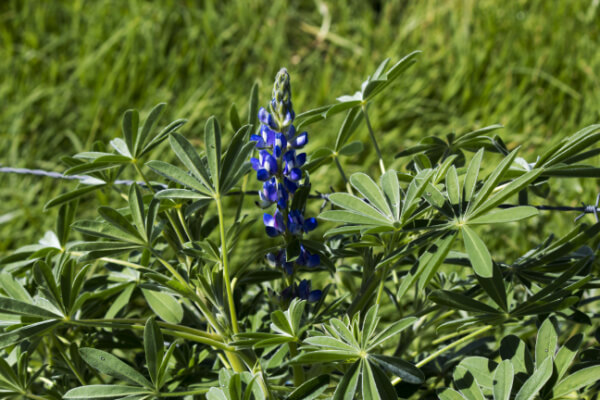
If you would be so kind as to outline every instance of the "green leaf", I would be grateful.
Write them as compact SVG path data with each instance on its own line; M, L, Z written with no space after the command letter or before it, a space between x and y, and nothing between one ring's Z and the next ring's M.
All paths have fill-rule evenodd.
M31 304L33 300L28 291L10 274L6 272L0 272L0 286L7 294L11 298L15 300Z
M394 220L398 220L400 216L401 202L400 193L400 189L397 172L394 170L387 170L385 174L382 175L381 180L381 185L383 189L384 194L392 212L392 217Z
M223 389L212 387L208 392L206 396L207 400L229 400Z
M280 310L275 310L271 315L271 320L274 326L273 325L272 329L278 332L292 336L294 335L293 329L290 324L285 314Z
M139 119L139 115L137 110L130 109L130 110L125 111L124 116L123 114L122 129L123 133L130 157L134 149L134 145L137 140Z
M459 365L467 369L473 376L479 385L485 389L492 389L493 381L492 372L497 368L497 363L487 358L478 356L471 356L463 359Z
M425 376L421 370L411 363L403 360L401 358L389 356L373 354L369 354L368 359L376 364L387 372L400 378L404 381L413 384L422 384L425 380Z
M175 350L179 343L176 341L172 342L162 360L158 371L157 378L158 383L157 385L159 388L163 386L166 380L170 375L166 373L169 365L169 362Z
M102 218L114 227L125 233L127 238L126 240L130 242L145 243L144 236L143 238L144 233L140 234L132 224L122 215L117 211L109 207L103 206L98 208L98 212Z
M543 169L535 169L524 174L511 182L498 192L491 197L490 199L471 209L471 214L468 219L475 218L496 207L511 196L526 188L529 184L539 177L543 171Z
M354 212L338 210L334 210L330 211L326 211L322 212L319 216L320 219L336 222L361 225L370 225L387 227L392 228L392 225L388 222L384 222L379 218L374 218L358 214Z
M57 237L61 246L61 247L65 248L69 238L71 230L71 225L73 221L75 215L75 211L77 207L77 202L71 202L60 206L56 229Z
M513 366L510 360L503 360L498 366L494 374L493 381L493 392L494 400L509 400L513 383L514 373Z
M453 375L454 383L455 386L462 394L467 400L485 400L483 394L474 377L468 369L460 365L455 368Z
M544 385L548 380L552 374L553 366L551 357L549 357L544 360L540 366L525 382L517 394L514 400L532 400L539 392Z
M364 363L371 369L377 390L379 395L378 399L387 400L396 400L398 396L395 389L391 383L389 378L381 368L375 364L371 364L367 362Z
M513 162L518 152L519 148L516 148L500 162L498 166L488 177L482 187L475 196L471 203L469 203L467 214L471 211L476 209L487 199L498 184L507 170Z
M145 289L141 290L150 307L160 318L169 323L178 324L183 320L183 309L181 305L173 296L168 293Z
M330 375L324 374L308 380L301 385L296 388L287 398L287 400L311 400L316 398L326 390L329 384L330 380Z
M335 350L345 352L351 356L356 357L359 353L359 349L340 340L332 337L326 336L312 336L314 337L309 337L304 340L303 343L308 345L317 346L322 348Z
M506 289L504 285L504 279L501 271L499 267L494 264L493 267L493 276L490 278L484 278L476 275L477 280L482 288L490 297L495 303L505 311L508 312L507 298L506 293Z
M503 360L510 360L514 368L514 374L530 375L533 371L534 367L534 363L525 343L518 337L514 335L508 335L502 339L500 347L500 355Z
M185 124L188 121L184 119L179 119L172 122L168 125L148 143L140 153L139 152L138 158L142 156L150 151L164 141L170 134L174 134L176 130Z
M370 363L367 363L365 359L361 360L362 372L362 399L382 399L377 389L377 387L373 373Z
M381 213L373 207L357 197L346 193L334 193L329 196L329 200L335 205L339 207L344 208L355 213L378 220L384 224L388 224L390 221Z
M104 319L111 319L115 317L119 311L129 303L133 291L136 287L135 283L130 283L132 284L127 285L123 291L119 295L112 303L105 315Z
M493 274L492 267L492 258L485 244L477 234L467 225L462 225L461 228L463 235L464 244L472 266L476 274L485 278L491 278Z
M571 374L559 382L554 388L553 393L554 398L559 398L587 386L597 382L600 376L600 365L596 365L588 368L581 369Z
M494 210L477 217L468 219L468 225L485 225L499 223L504 223L517 221L529 218L538 215L539 211L535 207L527 206L519 206L503 209Z
M201 181L204 188L199 190L212 192L212 188L213 188L209 174L205 166L205 164L191 144L186 138L179 134L173 133L169 138L170 145L178 158L193 175L197 179Z
M156 160L152 160L145 164L147 166L157 173L175 182L188 187L204 195L209 196L211 195L211 188L194 177L189 175L179 168L164 162Z
M418 283L417 290L422 291L427 285L436 273L446 258L458 233L457 231L452 231L438 239L433 243L419 259L419 263L417 273L412 276L412 279L405 277L401 285L403 292L418 278ZM406 286L404 280L407 281Z
M240 129L242 125L238 111L236 106L234 102L230 108L229 113L229 117L231 126L234 131L236 131Z
M358 108L362 104L362 100L358 100L342 101L342 98L338 98L341 102L335 104L329 108L322 114L326 119L334 115L353 108Z
M453 164L448 170L445 181L446 185L446 190L448 194L448 197L452 205L461 205L460 187L457 172L455 167Z
M339 154L345 156L350 156L358 154L362 152L364 148L363 143L360 141L354 141L345 145L339 150Z
M189 199L194 200L211 199L212 196L194 191L189 190L185 189L165 189L160 191L155 194L155 198L160 199Z
M335 362L356 360L359 357L356 351L326 350L319 350L317 351L312 351L301 354L293 359L290 363L295 364L325 363L331 362Z
M356 128L358 124L356 122L362 120L362 114L359 114L361 108L357 107L352 107L348 112L341 126L336 139L335 148L334 146L335 151L339 152L349 139L351 135Z
M259 86L257 81L252 86L249 100L248 111L248 124L252 126L255 131L258 126L259 97L258 96Z
M430 181L433 176L433 171L429 170L419 172L417 176L413 178L408 187L401 212L401 221L406 222L418 205L418 201L421 197L428 186Z
M153 316L147 320L144 331L144 346L147 365L151 380L157 386L159 379L159 370L164 354L163 335Z
M563 346L559 350L554 361L556 367L557 373L557 380L561 381L560 380L564 375L568 369L570 365L574 359L582 343L583 339L583 335L580 333L569 338Z
M116 397L125 398L119 396L146 395L152 394L151 392L144 388L121 385L89 385L87 386L78 387L68 391L63 397L63 399L70 399L74 400L83 399L104 399L102 398L113 399Z
M53 319L30 324L11 331L0 333L0 350L28 339L33 336L45 334L50 330L62 322L59 320Z
M205 137L206 155L209 169L214 187L217 192L219 192L219 186L221 170L221 133L219 125L215 117L213 116L208 119L205 128Z
M385 342L389 339L393 337L397 337L398 334L404 330L409 327L417 321L417 317L408 317L397 321L385 329L372 339L369 343L368 351L372 350L379 345Z
M87 186L87 185L66 193L58 196L47 202L44 206L44 210L47 210L53 207L67 203L72 201L84 195L89 193L100 189L105 187L106 183L98 180L98 182L92 185Z
M135 183L130 186L128 202L134 226L136 227L139 234L145 241L149 241L149 237L146 237L145 217L144 208L143 197L139 188L137 184Z
M377 317L378 311L378 306L373 304L369 309L365 315L361 335L361 342L362 347L367 346L368 342L375 330L380 319Z
M353 400L357 388L361 370L360 366L362 361L357 361L349 368L343 376L342 380L338 384L336 389L332 400Z
M350 183L375 207L383 213L391 217L392 214L384 195L378 185L367 175L363 173L355 173L350 178Z
M498 314L500 312L491 307L468 296L455 292L443 290L435 290L429 295L429 299L436 303L450 307L473 312L480 313Z
M463 187L463 192L464 200L468 202L472 199L475 189L480 168L482 157L484 153L484 149L482 147L474 156L470 162L465 176Z
M93 348L80 348L79 352L84 361L100 372L125 381L148 388L152 388L152 384L142 375L133 368L113 355L109 353Z
M467 400L460 393L453 389L449 388L445 388L438 392L438 394L439 400Z
M140 133L136 139L134 148L133 153L137 159L140 155L140 151L144 146L148 136L158 120L162 114L166 105L165 103L159 103L152 109L146 118Z
M40 307L35 305L18 300L10 298L4 297L0 297L0 311L7 313L47 319L61 319L62 316L49 311L45 308Z
M558 339L556 330L550 318L546 318L540 327L538 331L537 339L535 349L535 360L536 368L540 368L542 363L548 358L553 359L555 354Z

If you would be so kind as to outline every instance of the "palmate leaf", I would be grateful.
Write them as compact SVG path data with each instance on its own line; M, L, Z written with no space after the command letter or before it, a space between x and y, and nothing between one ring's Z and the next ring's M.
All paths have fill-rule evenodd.
M377 348L410 326L417 320L413 317L406 318L396 322L380 333L376 335L376 328L379 321L377 314L379 308L375 305L370 308L365 315L361 327L359 312L351 319L347 316L342 320L333 317L324 327L324 335L314 335L304 339L301 354L290 361L291 364L337 363L354 363L345 374L334 394L334 399L351 399L355 393L359 378L363 378L361 385L364 398L394 398L395 392L386 372L399 377L410 383L419 384L423 382L425 378L422 372L412 364L398 357L378 354L374 352Z
M350 226L342 228L345 232L383 232L401 229L403 225L409 222L418 205L421 196L433 175L431 171L420 173L412 180L408 187L404 202L401 202L400 188L396 171L390 169L382 176L380 188L367 174L357 173L350 177L350 184L365 198L363 199L353 195L344 193L335 193L329 196L330 201L341 209L322 212L319 216L321 219L348 224Z

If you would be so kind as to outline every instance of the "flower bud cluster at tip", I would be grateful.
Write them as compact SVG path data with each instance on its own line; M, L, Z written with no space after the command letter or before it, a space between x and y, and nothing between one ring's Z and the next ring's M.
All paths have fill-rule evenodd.
M258 114L260 125L259 134L252 135L250 140L255 141L259 150L258 158L251 158L251 164L256 173L257 179L263 183L257 204L262 208L267 208L276 203L276 209L273 215L265 213L263 219L267 235L273 237L283 235L287 237L300 237L316 228L317 222L315 218L305 218L302 210L290 209L293 197L301 185L304 174L301 168L306 163L306 154L297 152L308 143L308 132L298 133L293 123L295 116L292 103L290 76L286 69L282 68L276 76L269 109L261 108ZM319 256L311 253L302 245L300 245L300 255L293 261L287 261L285 249L267 255L267 262L274 267L280 267L289 275L293 275L295 265L314 268L320 264ZM297 297L309 301L317 301L323 293L319 290L310 290L311 282L303 279L299 284L294 283L282 291L281 297L287 301ZM306 176L303 184L308 184L308 177Z

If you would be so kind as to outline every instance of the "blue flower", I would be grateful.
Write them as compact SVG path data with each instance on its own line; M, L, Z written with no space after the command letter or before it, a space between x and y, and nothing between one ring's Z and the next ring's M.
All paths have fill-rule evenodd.
M256 148L265 148L273 146L275 139L276 132L268 127L267 125L261 124L260 129L260 135L251 135L250 141L257 141Z
M279 127L277 123L271 114L267 112L265 108L261 107L258 114L259 121L263 124L269 127L274 130L279 130Z
M317 222L315 218L311 218L305 219L301 211L297 210L291 210L288 215L288 229L291 234L296 235L309 232L317 227Z
M259 159L251 158L250 163L251 161L252 168L257 171L257 179L261 181L266 181L272 176L276 174L278 170L278 164L277 159L266 150L261 150L259 154Z
M299 298L303 300L307 300L309 302L315 302L320 300L322 296L322 290L311 290L311 281L305 279L300 282L300 285L293 284L282 290L280 297L285 301L289 301L294 298Z
M273 216L265 213L263 216L263 221L266 228L266 233L271 237L275 237L285 232L286 227L285 226L284 219L282 213L277 209Z
M305 279L300 282L298 286L296 294L298 298L305 300L309 302L315 302L319 300L322 296L322 290L315 290L311 291L311 281Z
M260 200L258 203L261 208L265 208L269 206L278 201L278 185L276 179L273 177L263 183L262 191L259 191L259 196Z
M296 154L295 150L288 150L283 156L284 166L283 170L283 174L289 179L295 182L302 178L302 172L300 168L306 161L306 153Z
M296 136L296 130L294 125L290 125L288 129L287 138L289 147L293 149L300 149L305 146L308 142L308 136L307 132L303 132Z
M318 254L312 254L301 245L301 252L296 261L297 264L303 266L310 268L315 267L320 265L320 258Z
M294 262L288 262L286 256L286 252L283 250L281 250L276 253L268 253L266 257L268 264L274 267L278 267L283 269L288 275L292 275L294 266Z

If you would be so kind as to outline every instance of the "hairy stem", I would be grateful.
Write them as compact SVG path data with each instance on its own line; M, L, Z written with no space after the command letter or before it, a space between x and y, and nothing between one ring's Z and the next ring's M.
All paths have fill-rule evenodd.
M368 129L371 139L378 157L379 161L379 163L382 174L385 173L385 168L381 152L374 134L367 111L366 104L362 104L362 110Z
M228 252L224 222L224 218L220 196L218 194L215 200L216 200L219 222L219 226L221 241L221 250L222 256L223 274L227 297L230 314L233 333L235 334L239 333L239 329L233 296L229 271Z

